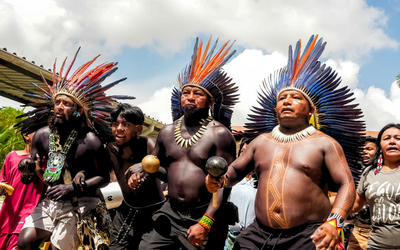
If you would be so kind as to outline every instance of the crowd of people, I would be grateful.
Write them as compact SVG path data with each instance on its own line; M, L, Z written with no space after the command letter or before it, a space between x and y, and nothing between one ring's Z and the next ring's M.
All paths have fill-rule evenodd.
M5 187L0 187L0 194L6 196L0 215L0 249L36 249L46 241L50 242L50 249L181 249L392 249L400 249L398 225L400 221L400 186L398 181L400 158L400 124L387 124L375 138L364 136L365 124L361 121L362 111L352 104L352 94L347 87L339 87L340 79L334 71L318 61L326 45L318 36L312 36L302 54L300 41L293 52L290 45L288 64L263 85L258 97L261 107L254 107L237 157L235 138L230 130L232 109L238 102L239 90L222 68L235 51L229 52L232 46L227 42L214 54L217 43L210 47L211 38L203 50L203 43L197 40L190 63L179 76L171 98L173 123L163 127L155 140L141 135L144 123L144 115L141 108L122 103L112 106L118 99L132 99L132 96L107 96L105 91L125 79L103 86L103 81L116 70L115 63L102 64L86 72L96 58L83 65L67 78L74 60L64 76L53 74L53 85L47 84L48 91L38 87L43 95L26 94L38 100L34 110L25 114L26 119L15 126L20 129L26 143L25 150L11 152L7 157L1 171L0 182L14 187L14 193L9 195ZM112 172L122 191L123 201L111 218L104 204L104 199L99 190L110 182ZM207 160L212 157L222 158L230 166L218 176L207 172ZM346 219L355 217L353 230L345 242L340 235ZM159 162L155 171L145 170L141 162L148 155L153 155ZM330 202L327 191L333 191L336 195ZM165 193L165 182L169 189Z

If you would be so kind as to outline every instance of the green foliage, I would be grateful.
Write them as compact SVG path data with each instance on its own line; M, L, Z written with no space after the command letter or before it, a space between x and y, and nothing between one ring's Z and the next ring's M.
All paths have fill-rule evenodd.
M400 74L398 75L397 76L397 83L400 88Z
M0 110L0 168L2 168L6 155L10 152L14 150L20 150L24 149L25 145L23 138L19 132L13 126L23 119L16 117L24 113L23 109L19 110L9 107L2 107Z

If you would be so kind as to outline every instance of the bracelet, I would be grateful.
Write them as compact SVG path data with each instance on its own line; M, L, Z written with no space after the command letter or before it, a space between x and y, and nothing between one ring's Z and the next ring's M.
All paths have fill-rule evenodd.
M225 188L227 186L229 179L229 177L227 173L223 176L224 180L223 178L223 184L222 188Z
M213 224L215 220L215 219L210 216L206 214L205 213L199 222L198 222L202 227L208 231L210 231Z
M335 213L331 213L328 217L325 223L330 224L336 228L339 234L342 229L344 225L344 218L342 218L339 214Z

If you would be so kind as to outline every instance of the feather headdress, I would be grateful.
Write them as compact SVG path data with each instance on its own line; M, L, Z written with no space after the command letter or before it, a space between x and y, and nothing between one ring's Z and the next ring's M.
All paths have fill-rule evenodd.
M248 136L254 138L260 134L271 132L278 123L275 109L277 104L277 98L282 91L292 89L301 92L310 103L315 106L315 112L309 121L313 126L338 141L342 147L351 170L356 181L358 180L360 173L361 148L364 144L363 139L363 131L365 131L365 122L358 120L363 117L361 109L357 109L358 104L350 104L354 99L353 94L347 86L339 88L341 79L337 77L337 73L329 67L324 64L322 66L318 60L326 46L326 42L322 43L322 38L317 41L318 36L312 36L309 41L303 53L301 55L301 41L297 42L296 48L293 54L291 45L289 48L289 56L287 66L279 70L268 78L268 82L264 81L258 96L258 102L261 107L252 107L253 114L248 115L249 122L244 126L248 129Z
M105 136L112 136L110 126L108 119L109 115L113 108L110 103L118 99L135 99L135 97L122 95L106 96L105 91L116 85L120 82L125 80L126 78L118 80L105 86L101 85L104 80L119 68L116 67L117 63L108 63L102 64L90 70L86 71L100 55L88 62L84 64L75 71L68 80L68 75L74 63L80 48L79 48L74 58L63 77L62 75L66 60L66 58L63 63L58 76L56 74L56 62L54 63L52 81L52 87L47 83L46 79L42 76L44 82L49 90L44 89L32 82L31 83L39 89L42 93L41 95L26 93L25 96L36 99L38 102L25 104L28 106L33 106L35 109L20 116L28 118L16 125L16 127L20 128L22 133L32 133L47 125L49 117L54 110L55 99L60 95L64 95L69 97L78 105L82 108L86 118L87 125L92 129Z
M215 55L213 55L218 42L218 38L210 52L209 51L211 36L203 53L202 48L203 42L197 38L190 64L186 66L178 77L178 82L174 88L172 94L171 103L172 101L172 116L174 121L180 118L183 114L183 110L181 106L181 101L182 89L188 86L192 86L200 88L206 92L209 96L214 98L214 104L212 110L212 115L214 119L222 123L228 128L230 128L230 121L233 112L231 108L238 102L238 88L235 83L231 83L232 79L221 69L236 51L234 51L228 54L233 42L228 48L229 41L225 43Z

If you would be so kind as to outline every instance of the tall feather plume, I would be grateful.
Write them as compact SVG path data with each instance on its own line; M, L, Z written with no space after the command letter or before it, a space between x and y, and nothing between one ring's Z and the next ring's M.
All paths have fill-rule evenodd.
M177 79L177 83L172 92L171 105L173 120L179 119L183 114L183 110L180 101L182 93L182 89L186 86L195 86L201 88L214 98L213 116L215 120L219 121L230 129L230 122L233 111L232 108L238 101L239 94L237 94L238 89L234 83L230 84L232 79L221 69L225 64L233 55L236 51L229 52L233 44L228 45L230 41L226 42L217 52L214 56L214 52L217 45L218 39L209 52L211 36L203 52L203 42L197 38L192 55L190 64L186 66L178 76Z
M100 137L106 140L112 138L109 121L107 119L110 113L113 109L112 103L119 99L135 99L135 97L124 95L106 96L105 91L111 88L120 82L125 80L126 78L121 79L105 86L100 85L105 79L117 70L116 63L110 63L102 64L92 69L87 70L95 61L100 56L97 56L77 69L67 81L67 77L75 61L80 49L80 47L75 55L64 76L62 75L66 60L65 58L60 70L59 76L56 75L56 61L53 67L53 84L51 87L42 75L43 80L49 88L49 92L34 83L31 83L41 91L41 95L26 93L25 96L35 99L36 103L31 104L35 109L20 116L27 118L15 126L20 129L22 133L31 133L47 125L49 117L54 111L54 104L55 100L58 95L65 95L72 99L79 107L83 108L86 119L86 124L93 130L98 133Z
M288 87L294 88L302 92L305 97L311 100L316 109L317 124L313 124L319 130L332 137L341 144L355 181L357 184L361 173L361 167L359 163L361 160L361 152L364 140L365 123L360 120L363 116L361 110L357 108L358 104L350 104L354 101L353 94L347 86L339 89L339 85L341 81L336 72L318 61L327 43L323 43L322 38L317 41L318 36L311 36L303 53L301 53L301 41L297 43L294 53L290 45L287 66L277 71L264 81L258 93L258 102L259 106L255 106L251 109L252 113L248 115L248 123L245 124L249 138L252 139L263 133L269 133L278 123L275 109L279 93Z

